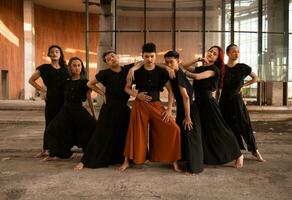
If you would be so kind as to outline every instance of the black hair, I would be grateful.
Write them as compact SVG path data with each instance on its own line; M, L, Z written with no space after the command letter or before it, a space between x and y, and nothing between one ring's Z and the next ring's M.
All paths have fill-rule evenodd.
M174 50L170 51L168 51L165 55L164 53L164 58L171 57L175 57L173 58L179 59L180 56L178 52L176 51L172 51Z
M156 53L156 45L155 44L150 42L151 43L145 43L142 47L142 53L146 52L149 53L154 53L152 52Z
M226 54L228 54L228 53L231 49L232 47L236 46L237 48L237 45L235 44L231 44L227 46L226 50Z
M105 58L108 54L113 53L115 54L115 51L111 50L108 50L102 54L102 59L106 64L106 58Z
M72 76L70 68L73 61L75 60L79 60L81 63L82 68L80 74L80 78L82 79L86 79L87 77L86 71L84 65L83 61L78 57L74 57L70 58L70 59L68 63L69 71L70 76Z
M60 67L64 67L65 69L66 65L66 61L65 61L63 52L61 47L57 45L53 44L55 45L51 45L48 49L47 57L48 55L50 58L50 52L52 48L56 48L59 49L60 53L59 63Z

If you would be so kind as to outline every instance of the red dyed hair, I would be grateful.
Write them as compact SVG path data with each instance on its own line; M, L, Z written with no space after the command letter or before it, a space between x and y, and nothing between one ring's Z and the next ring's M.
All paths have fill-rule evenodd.
M224 52L222 48L218 46L215 45L210 48L209 49L208 51L213 48L217 48L219 53L218 56L218 57L214 64L219 68L220 72L220 76L219 85L218 83L219 88L222 88L223 86L223 81L225 72L224 57Z

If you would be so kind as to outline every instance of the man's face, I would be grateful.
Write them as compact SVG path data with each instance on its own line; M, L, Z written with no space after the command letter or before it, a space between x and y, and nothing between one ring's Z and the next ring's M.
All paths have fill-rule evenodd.
M110 53L105 56L105 61L107 65L112 66L119 65L119 61L118 56L114 53Z
M144 60L145 64L150 65L155 64L156 57L156 53L154 52L150 53L148 52L144 52L142 56Z
M227 54L229 58L233 60L237 60L239 58L240 54L239 48L236 46L235 46L231 47L231 48L228 53L229 54Z
M61 52L60 52L59 48L54 47L50 49L49 56L49 57L52 59L50 60L57 61L59 60L61 56Z
M177 59L174 57L166 57L165 60L166 65L172 69L173 69L173 70L178 68L178 59Z

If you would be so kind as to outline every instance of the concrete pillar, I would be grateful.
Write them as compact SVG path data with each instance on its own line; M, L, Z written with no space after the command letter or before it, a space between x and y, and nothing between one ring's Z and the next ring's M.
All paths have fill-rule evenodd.
M99 32L99 45L97 51L97 73L101 70L106 68L106 64L103 61L101 57L104 52L108 50L113 50L115 49L114 44L114 33L110 31L113 31L115 26L114 21L115 0L101 0L101 10L102 12L100 16L99 14L99 30L102 31L106 31L104 32ZM96 95L96 107L97 113L98 113L100 109L103 102L103 101L100 95ZM101 84L99 85L104 91L104 89Z
M24 97L25 99L29 99L34 98L34 94L35 90L28 82L29 77L30 77L35 70L35 61L34 63L35 57L35 50L34 52L35 45L34 41L35 37L34 28L34 5L33 0L24 0L23 4L24 14Z
M268 34L267 41L267 53L265 54L264 67L264 76L267 81L266 88L266 99L268 105L276 105L280 106L283 105L284 91L283 82L287 81L288 75L288 62L287 64L288 57L287 53L288 49L286 38L282 35ZM287 12L289 7L289 0L277 1L279 0L268 0L267 3L268 27L268 31L271 32L279 31L282 32L288 31L288 26L283 22L286 20L285 16L285 12Z
M107 31L105 32L100 32L99 35L99 44L98 49L97 64L98 64L97 68L97 72L100 70L105 68L105 64L101 58L101 57L103 53L104 52L108 50L114 50L114 42L113 37L114 39L114 34L115 33L109 32L114 30L114 12L113 14L115 4L115 0L111 1L112 0L105 0L101 1L101 9L102 13L99 17L99 30L102 31Z
M266 86L267 95L266 93L267 102L267 105L282 106L283 104L283 82L279 81L267 81Z

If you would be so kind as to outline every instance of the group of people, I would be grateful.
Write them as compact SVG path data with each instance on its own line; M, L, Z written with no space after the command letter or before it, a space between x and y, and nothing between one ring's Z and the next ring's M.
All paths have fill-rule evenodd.
M51 59L51 63L39 66L28 82L42 93L46 101L45 114L46 124L44 134L43 149L36 157L45 157L43 161L69 158L74 156L73 145L83 149L83 156L74 169L81 170L85 167L90 168L106 167L110 165L122 164L118 169L123 171L130 167L130 162L141 164L148 160L152 162L167 162L172 164L174 171L181 172L181 167L177 161L185 161L184 170L186 174L202 173L205 164L220 165L233 161L236 168L241 168L243 164L243 155L240 149L245 149L242 139L243 137L248 149L257 160L263 162L265 161L259 153L248 113L242 98L241 89L257 81L257 77L247 65L237 62L240 54L238 46L234 44L228 45L226 52L229 58L228 63L224 66L224 53L221 47L215 45L209 49L204 58L197 58L189 62L182 62L179 57L179 53L175 51L169 51L164 55L165 63L161 64L156 63L156 46L152 43L145 43L142 48L142 61L123 66L120 65L118 56L112 51L106 51L102 56L103 61L107 64L108 68L97 73L94 78L88 81L82 60L76 56L69 60L68 67L65 63L62 49L56 45L52 45L48 51L48 55ZM102 96L103 102L97 121L96 119L91 96L92 90ZM167 109L160 100L160 94L165 88L168 92ZM91 114L81 105L87 99ZM130 96L135 98L132 104L132 109L127 105ZM36 80L41 77L46 87L41 87ZM176 118L173 117L174 98L176 102ZM252 77L251 81L243 82L246 76ZM104 85L105 91L100 88L98 82ZM216 90L216 98L212 96Z

